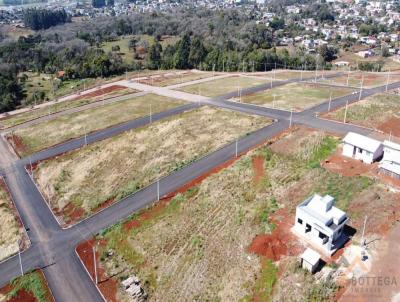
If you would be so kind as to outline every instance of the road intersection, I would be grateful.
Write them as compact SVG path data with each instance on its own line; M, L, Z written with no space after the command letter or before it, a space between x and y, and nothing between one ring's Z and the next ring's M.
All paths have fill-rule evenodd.
M157 199L156 182L150 185L77 224L65 229L60 226L25 167L30 161L34 162L77 149L85 145L85 141L82 137L61 144L37 153L28 158L17 159L8 146L1 136L0 141L0 174L4 177L31 241L31 246L21 254L24 270L42 268L56 301L102 301L101 295L85 270L75 252L75 248L78 243L89 238L105 228L126 218L134 212L153 204ZM292 125L298 124L322 130L343 134L352 131L364 134L370 133L374 130L351 125L320 119L315 115L328 111L328 107L335 109L354 102L373 94L400 87L400 82L369 89L363 89L360 98L360 93L352 94L332 100L330 105L326 102L301 112L292 114L287 111L228 101L238 94L234 92L215 98L208 98L174 91L167 87L160 88L128 81L121 81L125 86L149 92L187 100L191 103L152 116L152 122L204 105L210 105L251 114L259 115L276 120L274 123L238 139L238 154L243 153L259 145L287 129L292 121ZM175 172L159 180L160 195L162 196L175 191L184 185L234 157L236 153L236 143L232 142ZM144 117L89 134L86 139L89 144L150 123L149 117ZM18 255L0 263L0 286L4 285L20 274ZM300 80L293 79L263 84L242 90L242 95L249 94Z

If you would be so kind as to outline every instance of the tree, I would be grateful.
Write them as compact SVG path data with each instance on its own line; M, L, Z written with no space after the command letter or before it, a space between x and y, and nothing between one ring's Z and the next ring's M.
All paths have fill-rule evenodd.
M190 46L190 39L189 35L185 34L182 39L178 42L178 45L177 50L175 54L174 61L175 68L180 69L185 69L189 67L188 58L189 60Z
M326 62L330 62L336 58L336 54L335 50L331 47L329 47L325 44L318 48L318 53Z
M16 72L12 70L11 66L3 65L0 68L0 113L1 113L16 109L21 103L21 101L24 96L23 90L21 85L19 84Z
M59 24L63 24L71 21L70 16L66 13L64 9L60 10L54 10L56 11L44 9L31 8L33 9L24 10L23 14L23 18L25 26L30 28L36 30L46 29Z
M196 67L201 63L203 62L207 54L207 51L199 37L195 37L192 42L190 47L189 58L188 56L189 64L192 67Z
M274 29L275 30L282 29L286 26L285 25L284 19L274 17L272 21L270 23L270 27Z
M92 0L92 6L95 8L100 8L105 6L106 4L105 0Z
M155 41L155 43L150 47L148 55L148 68L151 69L156 69L160 67L161 66L162 52L162 48L161 44L157 41Z
M383 45L381 49L382 58L383 57L388 57L390 56L389 47L388 49L387 45Z

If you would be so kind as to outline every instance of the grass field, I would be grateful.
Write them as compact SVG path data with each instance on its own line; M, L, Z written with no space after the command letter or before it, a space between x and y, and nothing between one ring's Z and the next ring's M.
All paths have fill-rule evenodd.
M25 156L72 138L83 136L85 132L88 133L130 120L149 115L151 106L152 113L164 111L184 104L184 102L174 99L150 94L133 98L129 100L117 102L75 113L69 114L25 128L15 131L14 135L18 137L22 140L22 146L17 146L18 151L21 156Z
M267 90L257 93L244 96L241 97L241 102L254 104L269 107L279 108L280 109L300 111L323 102L329 100L331 93L333 98L345 95L351 93L355 89L329 87L320 85L301 83L291 83L286 85ZM237 97L235 101L240 101Z
M0 261L18 252L18 246L17 242L23 238L23 231L19 224L15 215L15 211L13 208L11 198L7 191L2 178L0 178Z
M178 90L190 93L195 94L211 97L217 96L236 91L238 91L238 88L246 88L266 83L266 81L262 79L246 77L232 77L220 79L203 83L186 86L178 89Z
M113 46L120 46L120 51L118 52L121 56L124 61L129 64L134 61L134 51L129 49L129 41L134 37L139 41L146 41L150 47L154 42L154 37L147 35L138 35L134 36L124 36L119 39L120 40L108 42L103 43L102 47L105 52L111 52ZM164 36L160 42L163 48L163 49L168 45L176 43L179 39L178 37ZM137 42L137 49L140 48L140 42Z
M141 80L140 83L148 84L156 86L159 86L163 87L183 83L206 78L210 78L214 75L213 74L212 72L181 72L177 73L165 73L161 75L159 75L153 76L145 80Z
M42 191L51 203L56 212L63 211L62 215L65 221L71 220L76 213L75 209L80 209L79 219L88 215L97 209L107 201L115 201L145 186L163 176L181 168L185 165L239 137L270 123L265 118L241 114L234 112L206 107L180 114L99 142L57 158L40 163L36 174L36 179Z
M392 132L393 135L400 136L400 96L392 94L376 94L349 106L348 109L346 119L347 122L356 124L371 128L375 128L388 133ZM329 113L324 116L334 120L343 121L345 112L344 108Z
M335 150L338 140L323 133L301 129L287 135L270 146L264 146L250 152L231 165L209 176L200 183L147 211L134 215L127 222L118 224L101 232L97 237L99 241L101 266L105 269L107 278L111 277L118 283L132 273L139 277L149 296L149 301L195 301L333 301L337 287L331 279L326 280L320 275L315 277L298 267L299 240L289 234L296 205L314 192L334 195L339 207L349 211L350 219L362 221L364 216L348 207L352 201L376 185L366 177L343 177L329 172L321 168L319 163ZM271 242L267 241L260 246L272 245L273 256L281 256L279 261L252 252L249 248L258 234L271 235ZM121 289L117 295L123 300L125 294ZM327 274L336 270L332 267L327 267ZM288 222L287 227L281 227L282 220ZM289 250L279 255L284 246ZM362 204L370 204L367 199ZM272 217L278 215L275 222Z
M18 301L47 302L54 302L54 299L51 293L46 280L42 272L38 270L31 272L27 273L23 276L12 280L10 284L4 288L0 289L0 301Z
M107 98L115 96L122 95L135 92L135 90L129 88L102 94L101 96L84 97L80 97L74 100L59 102L45 107L10 116L6 118L0 119L0 129L8 128L20 124L54 113L77 107L91 103Z
M389 78L389 83L395 82L400 80L400 74L393 74L388 77L387 74L381 73L372 73L352 72L348 74L345 71L344 75L337 77L320 81L322 82L343 85L348 85L356 87L361 87L361 83L364 82L363 87L369 88L379 86L386 85Z

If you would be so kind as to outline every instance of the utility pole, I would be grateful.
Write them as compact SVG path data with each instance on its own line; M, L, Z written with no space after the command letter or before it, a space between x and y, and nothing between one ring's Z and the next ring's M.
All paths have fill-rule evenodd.
M388 91L388 87L390 75L390 68L389 71L387 75L387 79L385 91L387 92Z
M225 67L224 69L225 66L225 63L223 59L223 74L224 72Z
M350 71L350 67L348 68L347 79L347 86L349 86L349 79Z
M366 225L367 220L367 216L365 216L365 218L363 228L361 242L361 259L364 260L366 245L366 241L364 237Z
M328 112L330 112L331 108L332 95L332 91L330 94L330 96L328 108Z
M317 80L317 66L316 64L315 73L315 81L314 81L316 84Z
M301 82L303 79L303 69L301 69Z
M242 88L240 88L239 93L239 102L241 102Z
M289 128L293 127L292 126L292 121L293 113L293 109L291 109L290 116L290 123Z
M273 110L275 107L275 100L276 96L277 95L273 94Z
M32 164L31 155L29 158L30 164L31 177L33 180L33 168Z
M348 101L346 101L346 106L345 108L344 121L342 122L346 123L347 116L348 106Z
M245 66L245 61L243 60L242 66L243 70L243 72L244 74L245 70L244 64Z
M272 89L273 83L272 84L273 80L271 76L270 85L271 90Z
M21 276L24 276L24 274L22 262L21 253L20 244L20 240L17 240L18 249L19 261L20 264Z
M361 88L360 89L359 100L361 100L363 87L364 77L364 75L362 75Z
M159 179L157 179L157 201L161 200L160 199L160 188Z
M252 68L254 74L255 71L255 63L253 60L252 65L253 65Z
M266 63L264 63L264 72L266 72Z
M86 147L87 145L87 137L86 126L84 126L84 143Z
M150 103L149 108L149 118L151 124L152 122L152 107Z
M236 139L235 146L235 156L237 159L238 155L238 139Z
M95 282L96 286L98 284L98 280L97 267L96 250L96 246L94 244L93 249L93 256L94 266Z

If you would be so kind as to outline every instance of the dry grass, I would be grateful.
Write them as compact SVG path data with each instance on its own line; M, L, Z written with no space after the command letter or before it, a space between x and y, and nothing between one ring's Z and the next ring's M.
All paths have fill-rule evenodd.
M198 84L191 85L180 88L178 90L194 94L197 94L210 97L218 96L238 90L238 88L246 88L266 83L267 81L259 78L245 77L234 76L234 77L225 78Z
M241 97L242 102L288 110L293 109L297 111L301 111L305 109L323 102L329 100L331 93L333 98L349 94L355 90L353 89L329 87L315 84L297 83L292 83L267 90L257 93Z
M84 134L130 120L149 115L151 105L152 113L164 111L184 104L184 102L175 99L149 94L142 96L133 98L129 100L112 103L100 107L62 116L52 120L37 124L33 126L15 131L15 134L22 139L25 149L20 151L20 156L25 156L72 138L83 136Z
M323 182L327 177L322 169L310 169L307 164L317 153L325 136L321 133L313 132L308 134L295 154L287 155L273 152L267 147L262 147L247 154L234 164L207 178L198 185L184 193L178 195L159 213L146 220L138 227L129 232L119 225L102 234L108 243L101 248L104 256L110 249L116 252L113 257L103 257L103 265L108 275L127 275L131 272L139 276L150 295L150 301L195 301L250 301L256 286L256 279L261 278L262 270L259 257L248 253L247 248L257 234L270 232L274 226L269 220L269 215L278 208L278 204L292 211L299 202L314 190L314 183L317 179ZM258 182L254 181L255 173L253 162L253 157L263 157L265 176ZM120 296L125 296L121 290ZM314 151L310 156L310 149Z
M212 77L214 73L200 72L180 72L179 74L175 73L171 74L165 73L167 74L157 76L153 76L153 77L144 81L140 81L142 84L142 82L156 86L160 86L163 87L193 81Z
M386 85L387 82L392 83L400 80L400 74L391 74L388 78L387 74L377 73L358 72L354 72L348 73L344 72L345 74L341 76L324 80L321 82L343 85L347 85L356 87L360 87L363 82L363 87L368 88L379 86Z
M12 207L12 202L8 193L3 185L3 181L0 177L0 261L18 252L18 246L17 244L18 240L22 239L22 236L19 224L15 216L14 211Z
M106 201L112 199L119 199L154 181L158 178L224 145L238 137L268 124L270 121L258 116L250 116L226 110L205 107L200 109L187 112L157 122L142 128L133 130L112 138L90 145L85 148L39 164L36 175L39 186L51 202L53 207L60 209L71 203L76 207L82 207L87 215Z
M349 106L346 119L348 123L353 123L372 128L377 128L382 123L391 118L400 118L400 96L392 94L376 94ZM337 111L331 112L326 115L329 118L341 121L343 122L345 110L346 109L342 108Z
M8 128L20 124L51 114L91 103L107 98L126 94L135 92L135 90L127 88L121 90L103 94L102 96L88 97L83 98L75 100L61 102L46 106L47 107L37 109L8 117L0 120L0 129Z

